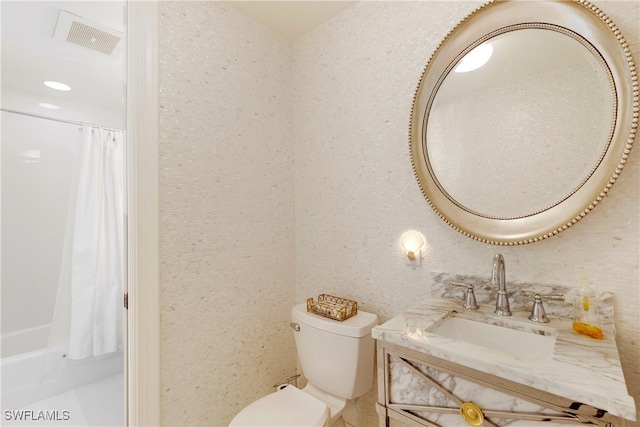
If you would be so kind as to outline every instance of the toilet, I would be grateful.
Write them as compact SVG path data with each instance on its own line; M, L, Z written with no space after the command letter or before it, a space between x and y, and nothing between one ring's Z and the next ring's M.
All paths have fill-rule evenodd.
M305 303L293 306L291 314L298 357L303 372L309 383L301 390L292 385L288 385L275 392L261 398L244 408L230 423L230 427L276 427L341 427L345 426L342 416L345 408L352 400L364 394L371 389L373 383L375 342L371 335L371 330L377 323L377 315L359 310L357 314L341 322L335 321L307 311Z

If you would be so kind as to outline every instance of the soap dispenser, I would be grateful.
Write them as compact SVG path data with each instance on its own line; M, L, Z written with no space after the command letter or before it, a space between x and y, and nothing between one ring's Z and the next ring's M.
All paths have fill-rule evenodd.
M583 275L581 288L577 291L574 306L574 320L572 326L574 331L586 336L597 339L602 339L604 335L600 325L597 304L594 290L587 284L587 278Z

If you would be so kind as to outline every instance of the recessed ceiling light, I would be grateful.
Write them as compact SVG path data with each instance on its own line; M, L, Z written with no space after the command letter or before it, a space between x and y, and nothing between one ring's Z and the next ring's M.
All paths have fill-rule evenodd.
M57 90L64 91L70 91L71 87L65 84L59 82L51 81L45 81L44 84L45 85L50 88Z
M61 108L57 105L48 103L41 102L37 104L43 108L52 109L58 109Z

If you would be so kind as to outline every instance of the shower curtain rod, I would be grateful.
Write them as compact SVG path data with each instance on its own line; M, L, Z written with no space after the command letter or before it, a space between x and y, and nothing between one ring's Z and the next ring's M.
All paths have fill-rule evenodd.
M116 128L84 122L73 121L61 119L30 113L15 110L0 108L1 111L38 118L69 124L80 126L87 126L106 129L106 130L119 131L125 131L122 129Z

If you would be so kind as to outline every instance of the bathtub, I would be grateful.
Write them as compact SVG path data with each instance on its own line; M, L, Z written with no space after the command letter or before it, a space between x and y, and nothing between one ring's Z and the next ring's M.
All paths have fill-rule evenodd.
M14 410L35 402L117 373L122 371L124 366L124 359L122 351L101 356L78 360L74 360L64 357L55 361L56 370L47 369L47 348L48 326L44 326L10 334L3 335L2 340L1 378L2 400L1 410Z
M15 332L7 333L3 333L1 337L1 353L3 359L8 357L33 351L46 347L50 329L49 325L43 325L26 329Z

